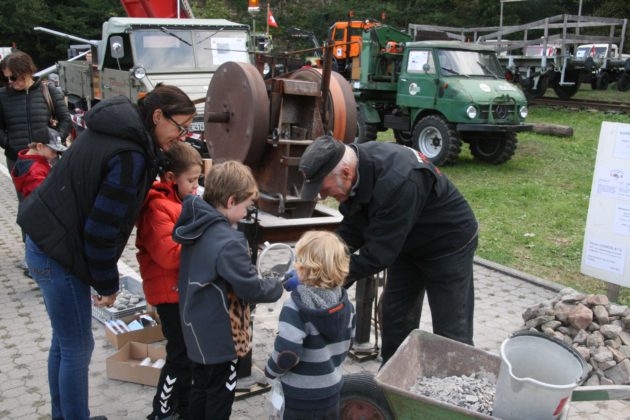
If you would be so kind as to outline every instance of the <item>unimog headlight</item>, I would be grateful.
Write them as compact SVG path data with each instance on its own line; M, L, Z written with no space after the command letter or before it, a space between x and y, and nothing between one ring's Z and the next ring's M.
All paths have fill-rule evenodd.
M467 116L471 119L475 119L476 118L478 114L478 110L477 109L474 105L470 105L466 110L466 112Z
M143 66L139 65L132 69L132 73L133 77L137 79L137 80L141 80L146 77L146 70Z
M519 109L519 114L521 118L525 119L528 115L528 110L527 106L521 106Z

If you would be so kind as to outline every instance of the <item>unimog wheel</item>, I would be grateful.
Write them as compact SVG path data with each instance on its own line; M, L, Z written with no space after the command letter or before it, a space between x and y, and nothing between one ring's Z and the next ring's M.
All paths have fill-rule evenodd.
M420 119L414 128L412 135L412 147L422 153L435 165L447 165L456 163L458 159L461 149L461 141L452 124L450 124L441 117L437 115L430 115Z
M610 79L608 73L603 73L597 74L596 81L597 89L600 90L607 90L609 86Z
M618 78L616 84L617 82L617 89L622 92L627 92L630 88L630 74L626 73L622 73Z
M511 159L515 152L517 145L517 140L516 133L510 132L502 133L498 136L494 137L481 138L470 140L470 149L471 153L476 159L496 165L502 164Z
M393 131L396 142L399 144L407 146L411 146L412 142L413 136L411 131L407 131L399 130L394 129Z
M373 375L369 373L361 373L344 375L344 380L340 394L341 398L340 407L340 420L395 420L386 398L382 390L375 381Z
M377 139L378 130L375 124L371 124L366 122L359 111L357 111L357 126L355 138L354 143L364 143L369 141L373 141Z

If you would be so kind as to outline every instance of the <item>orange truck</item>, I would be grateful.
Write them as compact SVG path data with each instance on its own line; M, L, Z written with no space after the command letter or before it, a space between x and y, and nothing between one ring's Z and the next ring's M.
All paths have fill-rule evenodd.
M348 78L350 77L352 59L360 57L361 52L363 32L381 24L373 19L367 19L365 20L352 20L336 22L329 30L329 38L333 43L334 69Z

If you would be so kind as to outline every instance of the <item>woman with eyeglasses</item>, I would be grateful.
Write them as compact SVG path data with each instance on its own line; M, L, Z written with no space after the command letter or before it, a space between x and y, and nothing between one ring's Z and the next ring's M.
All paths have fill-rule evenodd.
M0 63L0 69L6 87L0 87L0 145L4 150L8 170L11 172L17 159L18 152L28 148L28 144L33 143L33 133L48 126L51 118L51 111L45 98L43 89L48 89L55 113L55 117L58 121L58 126L54 128L60 133L62 139L66 138L71 128L71 118L63 97L58 90L51 86L43 86L40 80L33 76L36 70L33 60L28 54L20 51L14 51L3 59ZM28 269L23 261L17 265L23 269ZM22 195L16 191L18 201L22 202Z
M162 160L162 152L184 139L196 111L194 104L184 92L173 86L159 85L134 104L127 97L119 96L99 102L85 115L87 129L80 134L40 186L24 200L18 213L18 222L26 234L26 258L33 277L40 287L52 327L52 339L48 362L48 371L53 419L88 419L88 368L94 344L91 327L92 302L99 307L112 307L119 288L119 274L117 265L149 189L155 179Z

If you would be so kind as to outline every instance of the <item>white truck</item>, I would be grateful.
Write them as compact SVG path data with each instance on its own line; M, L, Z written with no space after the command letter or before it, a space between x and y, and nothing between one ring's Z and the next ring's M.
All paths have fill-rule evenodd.
M98 101L123 94L135 101L143 94L151 90L160 82L179 86L197 105L197 113L192 128L194 132L204 133L203 115L206 92L213 74L220 65L228 61L251 62L248 46L249 38L249 26L222 19L191 19L112 17L103 24L101 41L92 41L43 28L34 29L91 45L91 51L87 51L72 59L58 62L57 67L60 78L60 86L68 98L69 109L78 114L89 109ZM73 118L77 125L81 124L80 118Z
M590 82L593 90L607 90L609 83L616 82L618 90L625 92L630 89L630 55L620 53L619 48L616 44L596 43L584 44L577 47L575 54L576 59L585 60L589 58L593 60L595 68L592 73Z

